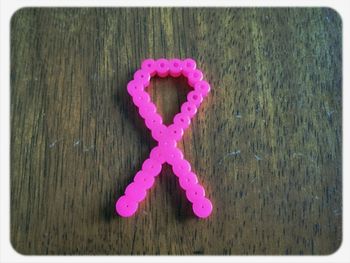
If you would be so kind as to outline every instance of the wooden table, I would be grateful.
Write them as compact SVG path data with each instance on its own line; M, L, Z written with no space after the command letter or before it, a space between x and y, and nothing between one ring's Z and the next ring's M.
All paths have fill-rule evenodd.
M216 8L89 8L63 9L28 8L17 11L11 22L11 240L16 251L25 254L300 254L331 254L340 246L342 237L342 129L342 76L341 17L333 10L324 8L260 9ZM155 144L127 94L126 85L143 59L150 57L194 57L212 86L212 92L200 109L180 145L214 204L213 215L207 220L196 220L169 165L165 167L136 216L126 219L118 217L114 210L115 203ZM168 124L186 97L188 91L185 79L152 79L150 93Z

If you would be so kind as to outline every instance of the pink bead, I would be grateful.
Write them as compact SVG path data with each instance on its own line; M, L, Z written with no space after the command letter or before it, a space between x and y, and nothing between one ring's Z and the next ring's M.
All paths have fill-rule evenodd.
M173 140L178 141L182 138L184 132L183 128L178 125L174 124L173 124L168 127L168 132L167 134L168 138Z
M158 126L162 124L162 117L157 113L152 113L150 112L149 114L145 116L145 123L148 128L152 130L154 127L155 129L157 125Z
M179 182L182 189L186 190L190 188L194 185L198 183L198 181L197 176L192 172L190 172L180 177L179 178Z
M188 84L192 87L194 87L196 83L202 80L203 78L203 74L200 70L196 69L196 70L189 72L187 78L188 76Z
M192 59L189 58L182 61L182 73L184 76L188 76L189 72L194 71L196 68L196 62Z
M174 173L177 177L181 177L186 175L187 174L191 171L191 167L189 162L183 159L177 159L172 165L172 169Z
M166 139L167 133L167 127L163 124L159 125L157 125L151 129L152 131L152 136L156 141L160 141Z
M134 79L143 83L144 87L148 87L150 83L150 76L151 78L150 74L147 70L141 69L139 70L137 70L134 74Z
M137 93L144 91L144 87L142 83L142 82L134 80L130 81L127 85L127 90L130 95L133 96Z
M160 163L155 160L151 159L147 159L143 164L142 166L142 170L147 173L155 177L156 176L158 176L160 172L162 167L161 163Z
M138 183L139 184L143 185L143 188L147 190L152 187L155 181L154 177L151 175L143 171L138 171L134 178L134 182Z
M193 104L198 108L201 103L203 100L202 94L200 92L196 91L191 91L187 96L187 101Z
M168 139L160 140L158 143L159 146L165 148L173 148L177 146L177 144L176 140L175 140L171 138L166 138Z
M205 81L202 80L202 81L197 82L194 87L195 91L197 91L201 93L203 97L206 97L208 94L210 90L211 89L209 84Z
M209 216L212 212L213 207L211 201L206 198L200 198L194 202L192 207L194 214L200 218L205 218Z
M173 148L162 148L162 150L164 153L166 157L166 162L172 165L173 164L178 160L179 160L183 159L183 155L182 151L175 147Z
M170 76L175 77L179 77L182 73L182 61L178 59L171 59L169 62L169 72Z
M203 187L198 184L194 184L196 185L192 185L189 189L186 190L186 196L188 200L192 203L194 203L199 199L204 197L205 195L205 191Z
M190 124L191 120L189 116L190 115L188 115L184 113L179 113L175 115L173 123L184 129L188 128L188 127Z
M142 63L141 68L148 71L151 76L154 76L156 73L156 65L154 60L152 59L144 59Z
M138 207L138 203L125 196L121 196L116 203L116 211L120 216L125 217L129 217L133 215L137 210Z
M148 93L144 91L142 91L135 93L133 96L133 101L135 105L139 107L145 104L146 103L150 102L150 97Z
M139 112L141 116L141 117L145 119L147 115L149 115L153 113L156 113L156 108L155 104L151 102L146 102L148 103L141 104L139 107Z
M136 182L132 182L134 183L129 184L126 189L125 192L125 196L136 202L141 202L146 196L146 189L143 185Z
M151 151L150 155L150 159L155 160L155 161L161 163L159 164L163 164L165 162L166 158L164 153L161 149L161 147L158 146L154 147Z
M156 71L158 76L160 77L164 77L168 76L169 72L169 61L167 59L161 58L156 61Z
M181 112L188 115L188 116L192 118L196 113L197 111L197 109L195 105L189 102L185 102L181 107Z

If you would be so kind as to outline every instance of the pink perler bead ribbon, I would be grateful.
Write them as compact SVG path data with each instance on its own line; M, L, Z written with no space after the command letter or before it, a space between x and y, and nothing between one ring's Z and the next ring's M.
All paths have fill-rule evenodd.
M132 97L133 103L138 107L140 116L145 120L146 126L150 129L152 136L159 144L151 150L149 158L145 160L140 171L136 173L133 182L127 186L124 195L119 198L116 203L116 212L123 217L130 217L137 211L139 203L145 199L147 192L153 185L155 181L155 177L161 173L162 166L165 162L171 165L174 173L178 178L181 188L186 191L186 197L192 204L192 208L195 215L200 218L206 218L211 214L213 207L211 201L205 197L205 191L202 185L198 181L196 174L192 171L190 163L183 157L183 153L177 146L177 142L182 138L185 129L189 127L190 123L202 101L208 94L210 90L210 86L207 82L203 80L203 74L200 70L196 68L196 62L190 58L184 60L176 59L167 60L164 57L157 60L149 59L144 60L140 69L135 72L134 79L129 82L127 86L127 91ZM193 89L187 96L187 101L182 104L180 113L176 114L171 125L167 126L163 124L163 119L157 112L156 105L150 99L150 95L144 90L149 86L151 77L157 75L162 78L169 76L176 77L183 75L188 78L188 83Z

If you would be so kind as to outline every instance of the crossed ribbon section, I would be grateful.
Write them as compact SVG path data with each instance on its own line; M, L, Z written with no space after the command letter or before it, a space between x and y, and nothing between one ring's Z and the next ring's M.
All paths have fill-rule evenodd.
M129 82L127 86L127 91L131 96L134 104L138 107L139 113L145 121L146 126L150 129L152 136L159 144L151 150L149 158L144 161L142 165L142 169L136 173L132 183L127 186L123 195L116 201L116 212L123 217L129 217L135 214L139 205L146 197L147 191L154 185L155 179L160 173L164 163L170 164L175 175L178 177L180 186L186 193L186 197L192 204L192 209L195 215L200 218L206 218L211 214L213 207L211 202L205 195L205 191L203 187L198 181L196 174L191 169L191 165L184 157L183 153L177 146L177 142L181 140L185 130L189 127L191 120L195 115L199 106L210 91L210 86L207 82L203 80L203 74L200 70L196 68L196 62L190 58L184 60L176 59L169 60L162 58L157 60L151 59L147 59L142 62L141 69L137 70L134 75L134 79ZM156 106L151 100L149 95L145 90L150 84L150 78L157 75L162 78L169 76L177 78L182 75L187 77L189 86L194 89L187 96L187 101L182 104L180 112L174 116L173 123L168 126L164 126L162 117L157 112Z

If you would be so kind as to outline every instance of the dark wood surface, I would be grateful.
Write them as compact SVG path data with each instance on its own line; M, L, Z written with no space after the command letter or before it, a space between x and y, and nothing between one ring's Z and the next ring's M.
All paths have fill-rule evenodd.
M29 9L18 10L11 22L11 242L18 252L27 254L331 254L340 246L342 237L342 177L341 134L342 106L341 19L332 9L238 9L234 8L168 9L119 8L101 9ZM154 143L126 92L126 85L143 59L150 57L194 57L212 86L212 92L202 106L180 145L206 189L215 206L212 216L207 220L196 220L169 166L164 168L137 215L129 219L118 218L114 211L115 202L149 153ZM154 79L149 90L168 124L189 90L184 79Z

